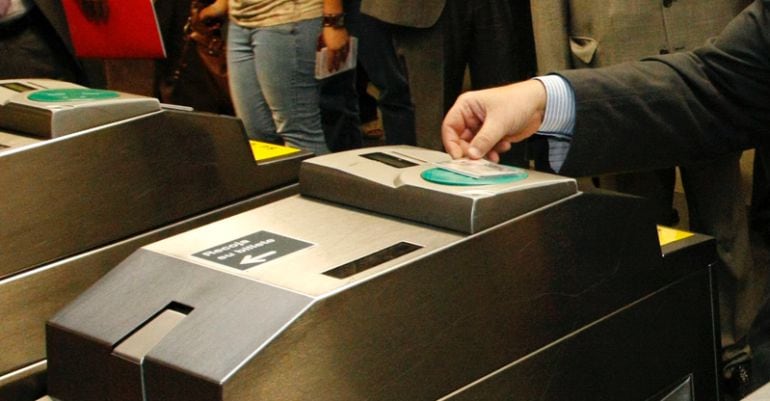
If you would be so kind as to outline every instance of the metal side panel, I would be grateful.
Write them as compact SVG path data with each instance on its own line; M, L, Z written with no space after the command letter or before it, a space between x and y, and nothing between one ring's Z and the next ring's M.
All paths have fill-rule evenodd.
M11 189L0 192L0 276L6 276L132 236L296 181L299 161L290 157L285 164L277 163L256 166L239 119L207 114L165 111L160 113L138 118L0 153L0 188Z
M34 401L47 394L46 379L46 361L39 361L24 368L4 375L0 375L0 400L19 401Z
M295 194L298 190L295 184L232 204L104 247L0 280L0 316L4 316L4 322L0 327L0 368L0 376L16 370L21 370L17 375L0 384L0 400L7 391L14 391L18 387L27 387L25 368L45 358L45 322L62 308L137 249L142 246L191 229L274 201ZM27 397L15 401L28 401Z
M619 197L579 196L466 238L434 252L403 263L384 274L373 276L321 299L232 376L224 385L223 400L289 399L294 400L435 400L588 324L705 266L691 266L688 270L667 271L663 265L651 216L634 199Z
M143 382L147 386L146 393L159 400L169 400L153 388L156 366L153 355L160 349L163 354L196 361L195 365L206 369L207 375L188 374L186 385L173 388L182 399L211 398L220 390L220 384L228 374L270 339L313 301L310 297L263 284L241 276L224 273L146 250L140 249L48 322L47 328L48 344L49 395L67 401L99 401L122 398L125 383ZM115 365L121 360L112 354L114 347L173 302L187 306L191 312L167 334L145 358L143 367L144 377L126 377L116 373L126 371Z
M20 148L26 146L34 144L40 142L40 140L27 137L4 132L0 128L0 153L6 152L12 149Z
M441 399L446 401L495 400L526 401L534 400L551 401L640 401L691 400L694 393L699 401L719 401L715 340L717 336L713 324L713 291L710 269L704 269L593 323L489 374Z
M672 267L664 263L651 213L638 198L580 194L470 236L466 236L362 211L294 197L152 244L138 251L55 316L47 326L51 396L66 401L124 400L121 386L130 386L131 392L162 401L351 400L437 400L580 330L707 267L691 265ZM137 369L115 368L113 348L172 304L183 304L190 312L144 356L141 381L136 376ZM324 273L344 262L356 262L395 239L424 246L418 250L337 279ZM279 244L278 237L251 237L267 230L312 244L289 250L272 260L264 244ZM247 256L265 263L241 270L238 263ZM648 383L638 393L653 394L661 389ZM683 375L671 369L672 376L669 384ZM256 249L259 255L243 255Z

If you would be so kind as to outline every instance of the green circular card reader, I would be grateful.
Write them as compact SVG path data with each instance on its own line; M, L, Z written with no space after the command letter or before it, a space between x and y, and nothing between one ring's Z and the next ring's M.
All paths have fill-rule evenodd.
M66 88L64 89L47 89L36 91L28 95L27 98L32 101L43 102L60 102L83 101L94 101L118 98L121 95L115 91L97 89L81 88Z
M498 176L477 178L457 173L441 168L433 168L425 170L421 173L421 177L427 181L434 183L445 185L465 186L503 184L517 181L525 179L528 175L526 170L520 169L514 173Z

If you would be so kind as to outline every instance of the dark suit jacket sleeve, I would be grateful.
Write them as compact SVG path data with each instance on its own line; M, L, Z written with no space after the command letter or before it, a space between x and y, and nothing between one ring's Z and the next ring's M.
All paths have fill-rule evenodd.
M575 91L577 114L574 139L561 173L566 175L583 176L601 173L651 169L695 162L724 153L747 148L759 137L770 138L770 0L757 0L730 23L719 37L694 52L674 54L606 68L563 71L559 73L569 81Z

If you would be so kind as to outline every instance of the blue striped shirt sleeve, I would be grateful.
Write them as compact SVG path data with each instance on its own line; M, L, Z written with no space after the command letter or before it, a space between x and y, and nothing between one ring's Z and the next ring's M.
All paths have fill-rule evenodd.
M574 93L568 82L558 75L547 75L534 78L538 80L544 85L547 95L544 119L536 134L548 136L549 150L549 162L553 171L559 172L568 153L575 123L575 102Z

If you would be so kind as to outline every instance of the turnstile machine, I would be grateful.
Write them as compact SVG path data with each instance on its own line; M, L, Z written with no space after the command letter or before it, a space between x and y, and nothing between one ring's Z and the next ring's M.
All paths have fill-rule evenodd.
M256 163L240 121L232 117L162 109L156 99L92 90L49 80L0 80L0 210L0 326L0 400L34 400L45 394L45 321L133 251L144 245L295 193L300 161L310 155L304 152Z
M639 198L578 192L574 180L531 171L520 171L500 177L460 178L441 167L449 156L438 152L403 146L354 150L305 160L300 171L299 194L154 243L137 251L47 323L50 397L61 401L366 400L603 400L646 401L717 400L716 335L711 265L716 259L711 238L695 235L660 248L652 216Z

